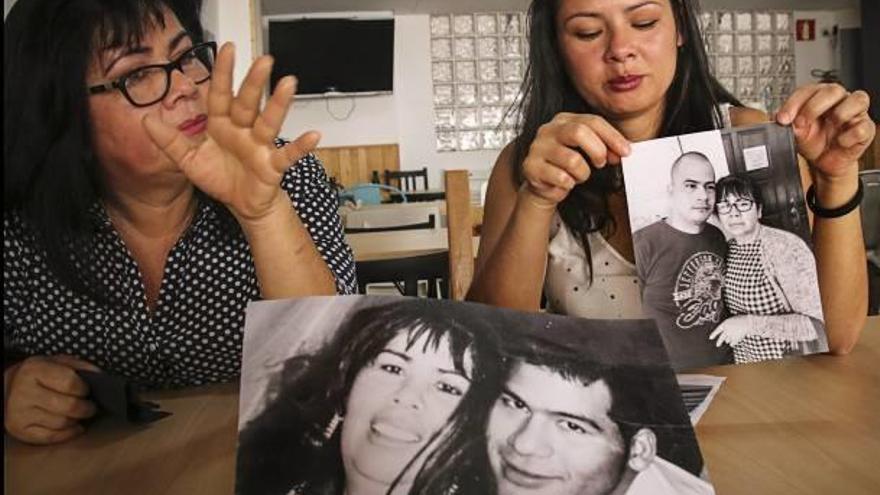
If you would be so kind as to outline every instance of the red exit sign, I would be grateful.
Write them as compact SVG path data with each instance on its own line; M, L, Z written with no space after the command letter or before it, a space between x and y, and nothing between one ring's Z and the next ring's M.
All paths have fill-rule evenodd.
M815 19L798 19L796 22L796 41L810 41L815 40L816 30Z

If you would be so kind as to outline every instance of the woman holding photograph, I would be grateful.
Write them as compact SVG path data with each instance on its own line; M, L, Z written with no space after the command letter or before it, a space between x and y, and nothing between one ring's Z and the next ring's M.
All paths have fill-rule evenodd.
M717 201L716 210L722 226L729 237L723 291L725 304L731 316L724 320L710 335L710 339L717 339L717 345L727 344L733 347L735 363L747 363L781 358L787 355L828 351L824 332L821 300L816 281L816 269L813 255L808 245L799 237L789 232L760 224L763 209L760 192L749 178L743 175L731 175L718 180L716 187Z
M479 254L469 299L525 310L538 310L543 290L552 310L587 317L639 317L641 313L625 192L616 166L632 142L718 128L728 118L736 126L768 120L763 112L742 107L710 74L699 26L696 0L533 0L529 11L530 61L523 85L519 136L500 153L489 182ZM857 206L861 190L857 161L874 137L875 126L868 116L869 98L864 91L849 92L834 83L799 87L776 113L775 122L792 126L801 160L801 175L815 215L813 238L830 350L836 353L849 353L857 340L866 315L867 295L866 261ZM576 302L560 308L558 302L576 291Z
M197 0L26 0L14 4L4 25L4 179L3 326L7 365L4 374L5 430L20 441L56 444L84 431L80 421L96 412L87 387L75 370L100 368L144 387L180 387L233 380L239 373L245 305L254 300L354 291L353 259L341 233L335 199L319 161L311 154L320 136L311 131L286 144L276 139L295 91L295 79L283 78L263 105L262 98L272 67L271 57L257 58L236 94L233 89L234 46L203 42Z
M459 306L442 312L420 300L402 300L396 303L364 308L355 312L329 341L315 353L288 358L276 384L270 388L266 408L244 426L239 436L237 494L307 494L360 495L409 493L415 475L459 413L461 403L484 400L498 386L499 360L489 349L490 335L480 318L470 315L469 309Z

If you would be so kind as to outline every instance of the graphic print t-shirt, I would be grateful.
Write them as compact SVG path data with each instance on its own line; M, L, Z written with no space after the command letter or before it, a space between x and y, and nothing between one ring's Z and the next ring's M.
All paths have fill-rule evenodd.
M684 233L668 225L664 219L637 231L633 236L636 262L642 293L643 308L647 316L656 320L674 368L678 369L722 364L731 362L729 346L718 347L707 337L721 320L723 311L722 287L723 283L723 267L727 246L724 235L715 227L707 223L702 232L695 234Z

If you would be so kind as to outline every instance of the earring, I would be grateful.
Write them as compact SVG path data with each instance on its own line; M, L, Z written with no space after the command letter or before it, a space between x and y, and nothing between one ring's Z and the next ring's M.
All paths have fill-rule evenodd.
M325 440L329 440L333 435L339 424L343 421L343 417L336 411L333 416L330 420L324 431L324 436Z

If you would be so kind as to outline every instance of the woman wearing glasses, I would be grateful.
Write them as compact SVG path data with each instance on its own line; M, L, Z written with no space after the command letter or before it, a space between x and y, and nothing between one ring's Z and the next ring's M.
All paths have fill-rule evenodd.
M829 350L824 329L822 306L818 288L815 258L809 247L800 237L789 232L761 224L762 204L759 190L746 175L730 175L719 180L716 186L716 210L722 226L729 238L725 272L724 295L725 304L731 316L722 322L709 336L719 345L727 344L733 347L735 363L756 362L781 358L787 355L823 352Z
M83 431L79 421L94 414L87 387L75 370L99 368L147 387L175 387L230 380L238 375L245 304L252 300L354 291L352 255L342 236L333 197L322 168L312 153L320 136L311 131L286 144L275 141L296 88L292 76L281 80L263 108L260 101L273 64L267 56L255 61L237 94L232 90L233 46L224 45L215 56L216 46L202 41L196 0L79 0L30 0L16 3L5 21L4 96L4 347L27 358L4 370L5 428L14 437L33 443L63 442Z

